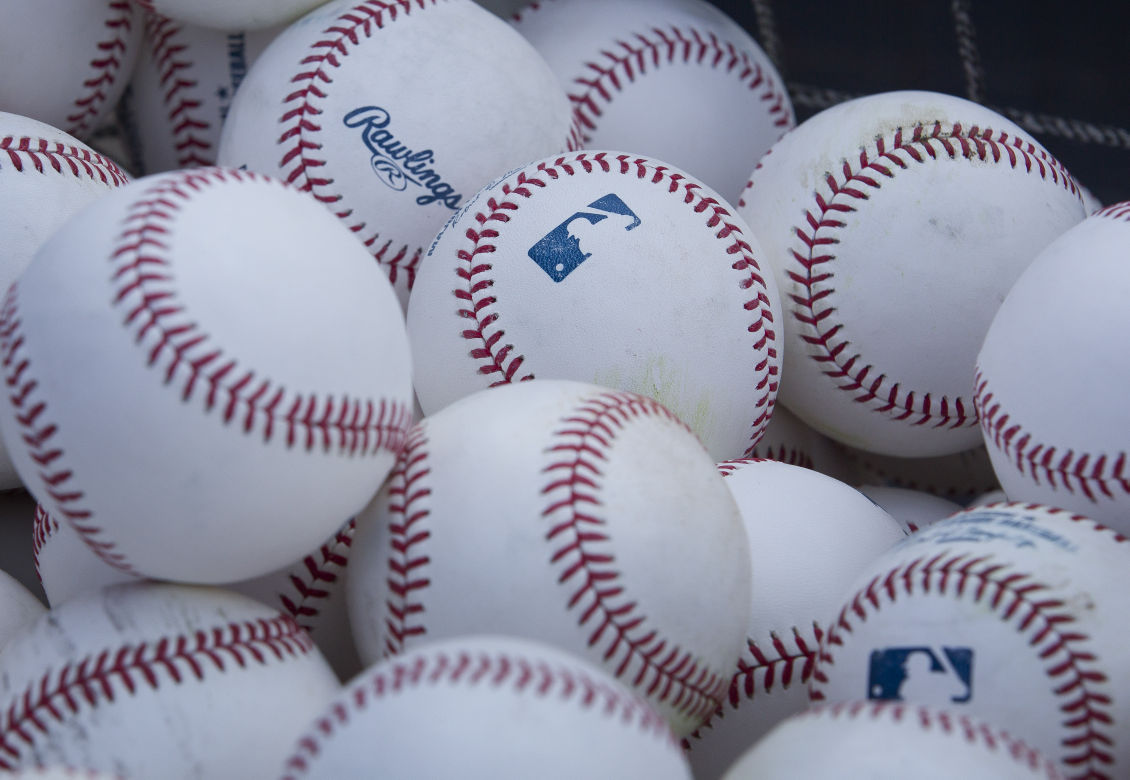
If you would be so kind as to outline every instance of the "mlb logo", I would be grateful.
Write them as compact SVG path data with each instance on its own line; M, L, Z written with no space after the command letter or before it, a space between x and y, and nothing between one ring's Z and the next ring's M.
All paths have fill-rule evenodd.
M974 654L972 648L948 647L911 646L879 649L871 651L868 684L868 699L902 701L941 705L952 703L958 704L968 702L972 696L972 678Z
M639 218L616 194L608 194L589 204L586 209L577 211L547 234L528 250L529 257L548 274L554 282L560 283L583 262L592 256L592 252L585 249L590 246L599 246L599 232L607 230L633 230L642 223Z

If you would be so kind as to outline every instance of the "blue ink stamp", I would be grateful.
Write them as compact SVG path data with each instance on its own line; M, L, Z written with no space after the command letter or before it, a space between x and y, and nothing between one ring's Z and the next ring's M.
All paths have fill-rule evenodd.
M929 704L966 703L972 698L972 675L974 654L972 648L914 646L885 648L871 651L867 698L871 700L905 701Z
M346 127L361 129L363 142L370 153L370 165L380 181L395 191L404 191L411 185L426 191L415 198L417 205L425 206L434 203L440 203L452 211L459 210L462 197L434 168L436 154L430 149L413 150L395 136L389 128L392 116L386 109L376 106L364 106L351 111L342 119Z
M641 221L622 199L614 194L608 194L590 203L587 208L576 212L537 242L528 252L529 257L548 274L554 282L561 282L593 253L585 251L584 243L589 236L597 235L599 231L620 228L629 231L640 225Z

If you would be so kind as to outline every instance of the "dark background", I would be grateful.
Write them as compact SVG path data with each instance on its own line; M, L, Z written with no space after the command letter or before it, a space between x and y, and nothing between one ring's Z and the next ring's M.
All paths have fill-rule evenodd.
M843 2L792 0L710 0L752 33L778 67L792 98L798 122L843 99L898 89L927 89L965 97L991 107L1021 125L1066 165L1078 181L1104 204L1130 199L1130 89L1127 82L1130 47L1130 4L1083 0L1074 3L1009 0L924 0L917 2L874 0Z

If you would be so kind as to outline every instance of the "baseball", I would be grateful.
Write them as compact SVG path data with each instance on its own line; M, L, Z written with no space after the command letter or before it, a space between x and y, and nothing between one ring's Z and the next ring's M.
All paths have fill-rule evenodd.
M346 229L306 194L251 172L207 168L141 178L100 198L54 233L9 292L0 317L0 346L10 393L0 408L0 432L24 484L52 516L72 524L97 554L113 566L150 577L200 582L227 582L253 577L291 563L315 548L372 497L391 468L411 420L410 355L402 317L388 281Z
M254 30L289 23L326 2L326 0L216 0L133 0L142 8L149 12L172 18L191 25L212 28L223 31Z
M309 727L284 765L284 780L385 776L424 780L461 777L568 779L586 777L669 779L691 780L687 763L667 723L651 706L595 665L548 645L511 637L471 635L435 642L376 664L357 676Z
M0 59L6 76L0 82L0 108L40 121L83 139L101 125L113 109L124 91L136 58L142 33L141 12L128 0L4 0L4 21L0 28Z
M368 663L413 649L424 642L470 633L501 633L545 641L593 661L652 702L680 734L689 733L718 707L742 648L751 600L749 544L735 503L704 447L675 415L648 397L575 382L539 380L477 392L416 424L387 484L359 517L346 584L347 603L362 660Z
M999 482L995 474L990 457L983 443L970 449L945 455L921 457L903 457L883 455L842 445L837 446L842 456L854 473L851 482L908 489L928 493L959 504L966 504L977 496L999 489Z
M1121 347L1107 348L1105 338L1125 331L1124 303L1130 292L1130 201L1100 210L1058 238L1034 259L1008 294L987 333L977 361L977 402L985 443L1003 490L1014 500L1040 502L1081 513L1130 533L1130 469L1126 464L1130 418L1123 391L1130 382L1130 358Z
M962 510L962 505L936 495L923 491L885 485L871 485L866 484L857 486L857 490L886 511L910 534L935 522Z
M738 506L747 532L753 573L752 608L748 616L746 644L733 672L728 694L720 709L687 740L692 768L698 780L717 778L740 755L782 719L807 707L807 685L815 663L819 642L839 606L844 591L867 566L905 536L898 523L878 506L844 483L809 469L767 460L735 460L717 465Z
M306 633L293 620L250 599L220 589L145 582L115 586L90 592L44 615L0 652L0 767L7 771L37 765L65 764L136 778L272 777L286 751L308 722L337 695L340 685Z
M130 126L127 136L135 146L133 153L140 163L142 173L150 174L179 169L212 165L216 163L221 128L237 91L252 64L283 27L278 26L254 30L223 31L189 24L148 12L145 19L145 34L132 80L126 120Z
M5 290L25 269L40 246L70 218L84 207L111 190L127 182L128 178L117 164L61 130L39 121L15 114L0 112L0 238L3 248L0 258L0 289ZM19 487L21 483L5 447L0 446L0 490Z
M501 172L575 145L575 127L566 96L542 58L505 22L469 0L416 0L396 3L379 0L333 0L289 27L270 44L247 74L232 103L221 133L218 162L275 176L311 194L337 216L366 245L388 274L402 302L406 303L422 254L446 220L473 194Z
M1125 537L1089 519L1057 509L1016 503L969 509L924 528L869 565L846 593L839 614L822 639L810 689L812 700L834 702L857 700L897 701L943 707L985 719L1042 752L1068 778L1109 778L1126 776L1130 748L1122 737L1130 712L1130 661L1125 652L1125 597L1130 569L1130 546Z
M959 777L968 780L1058 780L1062 777L1042 753L1002 730L976 718L936 708L890 702L853 702L814 708L790 717L739 759L724 776L724 780L760 780L764 778L802 777L806 780L839 780L843 778L904 778L912 776L915 780L949 780Z
M534 378L568 379L641 393L656 399L692 427L717 461L742 456L759 441L772 413L778 387L780 302L770 272L759 267L761 251L756 239L716 193L682 171L655 160L616 152L588 151L535 161L479 192L441 231L422 266L407 314L418 398L425 413L433 414L453 401L479 389Z
M796 122L792 105L777 70L753 37L715 6L703 0L543 0L531 3L516 16L515 27L544 56L563 86L581 124L585 148L626 150L665 161L686 170L731 201L736 201L759 158Z
M1066 169L1024 131L1004 117L971 101L937 93L906 91L867 96L836 105L808 119L774 145L757 167L739 208L761 244L784 300L782 403L815 428L848 445L884 454L913 457L943 455L971 448L981 443L972 386L975 358L999 303L1030 260L1058 235L1085 217L1080 194Z

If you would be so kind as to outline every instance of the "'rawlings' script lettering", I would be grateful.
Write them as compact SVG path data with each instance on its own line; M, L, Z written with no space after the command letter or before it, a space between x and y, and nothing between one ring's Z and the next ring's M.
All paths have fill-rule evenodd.
M428 193L417 196L416 201L419 205L428 205L437 201L453 211L459 208L462 197L430 166L434 164L434 152L429 149L414 151L398 140L388 128L391 118L388 110L375 106L366 106L351 110L342 120L347 127L361 127L363 140L371 155L371 166L381 181L394 190L403 191L410 184L426 189Z

